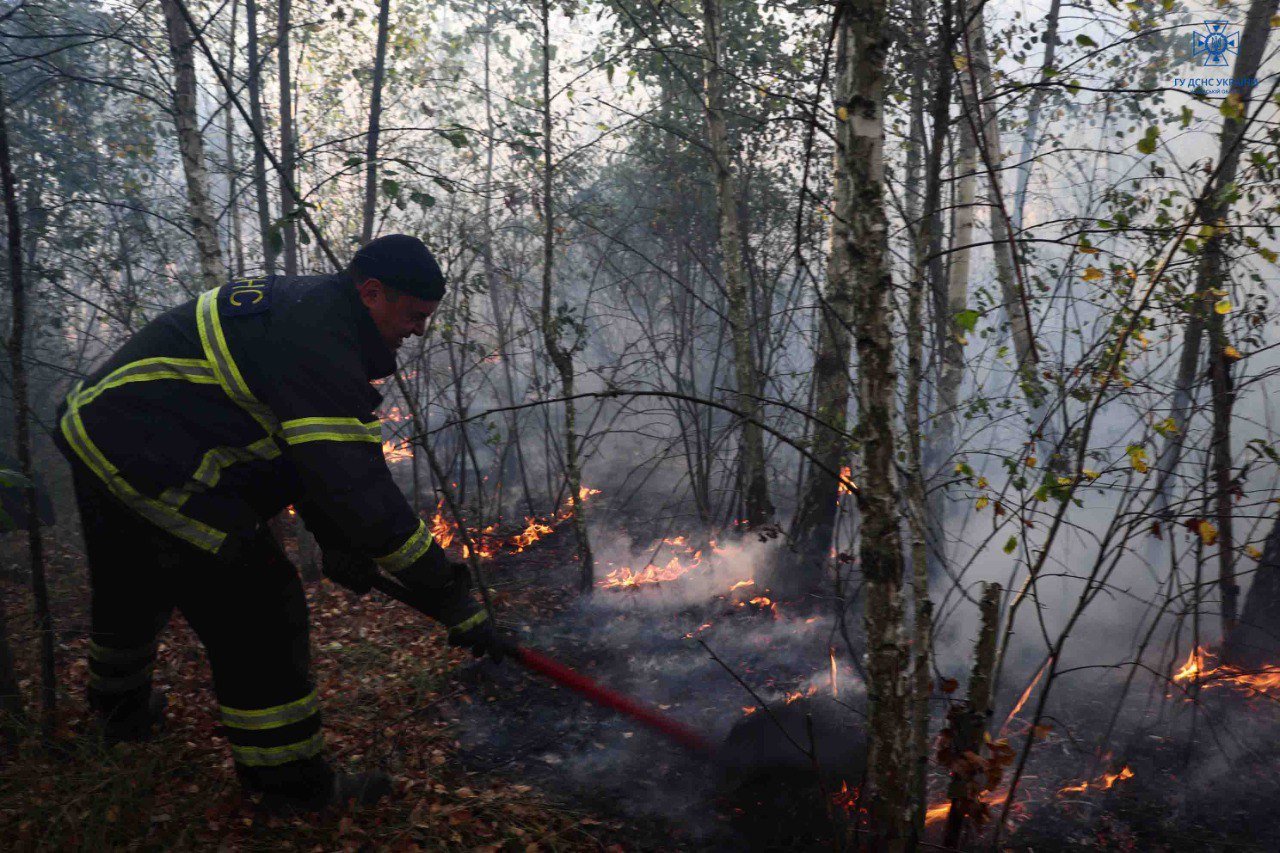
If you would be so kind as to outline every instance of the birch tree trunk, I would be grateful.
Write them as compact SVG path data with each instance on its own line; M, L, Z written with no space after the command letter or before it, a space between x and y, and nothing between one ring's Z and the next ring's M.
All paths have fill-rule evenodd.
M911 794L915 765L910 761L911 705L907 678L910 660L903 633L903 573L894 430L896 373L890 304L891 282L884 196L884 64L889 45L885 0L842 0L835 9L838 16L836 78L837 152L848 189L838 200L833 217L844 222L842 249L854 294L855 339L859 363L859 434L863 444L863 479L857 495L862 524L859 550L864 579L870 738L867 774L873 847L887 852L905 849L910 834Z
M215 218L212 211L208 174L204 161L203 139L200 130L197 112L197 83L193 49L194 39L175 0L161 0L174 72L173 112L186 185L190 219L196 244L203 290L219 287L226 281L226 271L220 251Z
M721 15L720 0L703 0L705 113L707 136L718 207L719 238L734 353L738 409L746 417L741 428L740 469L739 480L743 495L747 522L753 527L772 521L773 509L769 497L763 438L760 427L759 374L749 319L747 285L736 181L732 167L733 157L728 141L725 117L722 70Z
M382 94L385 72L385 61L388 37L389 9L391 0L380 0L377 35L371 95L368 132L366 142L366 176L361 237L361 242L366 243L372 239L377 196L377 170Z
M296 142L294 136L290 47L291 13L291 0L279 0L277 26L279 102L280 125L281 169L280 193L281 199L281 231L283 239L284 271L286 275L298 275L297 231L296 224L298 200L292 191L296 184Z
M908 298L906 325L908 374L904 410L904 424L906 433L908 478L906 491L910 536L910 554L914 621L912 643L913 660L912 757L915 766L913 784L914 809L912 830L916 839L923 836L925 818L929 751L929 702L932 692L930 665L933 606L929 593L926 481L923 465L923 441L921 420L924 373L923 355L925 291L920 241L912 236L912 274ZM927 62L919 58L926 56L927 32L927 13L924 0L912 0L909 37L916 56L910 86L910 137L906 158L905 202L907 220L913 230L918 229L922 198L923 151L926 145L924 116L926 96L924 84L927 73Z
M272 221L269 188L266 172L265 147L255 139L253 161L253 170L260 238L266 272L270 275L276 272L276 248L272 233ZM258 135L265 137L266 132L261 102L261 58L258 45L257 0L246 0L246 16L248 67L247 86L250 104L250 115Z
M7 250L12 303L11 329L8 345L12 382L16 450L20 471L28 482L25 490L28 549L31 566L31 579L40 645L42 714L41 733L46 743L52 739L56 698L55 631L49 603L40 517L36 493L30 429L30 410L28 380L24 350L27 332L22 224L8 135L8 102L4 90L0 86L0 177L7 223ZM7 633L3 643L7 652Z
M542 45L542 121L543 141L542 210L544 224L542 285L540 319L544 341L548 354L560 377L564 402L564 444L565 472L573 510L572 517L581 567L580 590L590 592L594 581L594 565L585 516L585 506L581 490L580 463L576 432L576 408L574 402L574 371L572 346L566 347L563 341L563 328L571 318L562 311L553 316L551 295L553 275L555 229L554 208L552 202L554 166L552 142L552 105L550 89L550 0L541 0Z

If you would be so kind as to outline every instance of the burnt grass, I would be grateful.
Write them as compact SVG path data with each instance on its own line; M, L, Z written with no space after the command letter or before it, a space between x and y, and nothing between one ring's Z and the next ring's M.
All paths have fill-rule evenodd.
M88 736L84 701L87 594L78 543L53 541L49 576L58 628L60 708L52 747L41 747L33 731L0 769L0 834L6 849L745 850L833 849L833 838L850 839L863 763L862 695L843 651L838 700L818 674L831 646L844 649L826 616L753 605L726 596L680 604L671 587L579 594L572 538L563 530L527 550L484 564L502 624L522 642L664 710L721 745L713 762L691 755L651 732L509 663L477 662L445 645L440 631L394 602L349 596L326 582L308 582L315 664L331 757L346 770L383 766L399 779L395 800L378 808L335 810L313 817L271 818L241 797L218 726L204 653L176 615L164 639L156 677L171 699L166 732L154 743L105 750ZM1157 851L1280 850L1280 707L1275 699L1208 687L1193 702L1177 687L1123 718L1103 760L1096 757L1097 739L1111 717L1114 685L1064 682L1033 755L999 849ZM35 634L20 537L9 537L0 551L0 583L29 708L36 702ZM1126 766L1134 775L1107 788L1061 795L1060 788ZM769 704L769 712L744 713L756 700L707 654L710 648ZM775 719L795 741L817 749L817 768L780 734ZM942 768L931 767L932 803L946 785ZM966 848L991 849L989 828ZM1009 743L1020 749L1025 736L1015 727ZM787 704L784 695L806 692L813 697ZM924 849L941 849L936 827Z

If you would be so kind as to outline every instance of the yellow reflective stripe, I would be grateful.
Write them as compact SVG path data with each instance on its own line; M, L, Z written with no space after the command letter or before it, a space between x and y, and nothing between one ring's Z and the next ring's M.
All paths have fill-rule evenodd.
M88 649L89 658L93 661L113 665L127 665L141 663L151 660L157 652L157 643L153 642L143 646L122 649L106 647L91 639Z
M143 496L127 482L88 436L79 412L81 401L79 383L69 397L67 410L60 423L61 430L69 445L85 465L102 480L115 497L139 515L171 534L206 551L215 552L221 547L226 534L210 526L182 515L163 503Z
M222 388L233 401L247 412L269 433L274 433L279 426L270 409L255 398L237 367L226 342L217 308L218 288L205 292L198 298L196 312L197 326L203 350Z
M320 440L382 443L381 421L364 422L357 418L339 417L310 417L285 421L280 426L281 436L291 445Z
M291 744L269 748L232 745L232 754L237 763L248 766L274 766L297 760L309 758L319 754L323 748L323 735L319 732L305 740Z
M319 712L319 704L317 694L313 691L306 696L287 704L260 709L248 710L237 709L226 706L220 706L223 723L230 727L247 730L263 730L281 727L302 721Z
M271 460L281 455L281 450L273 437L269 436L243 447L219 446L211 449L205 453L199 465L189 481L181 486L167 489L160 495L160 501L179 509L191 496L215 488L224 470L237 463L258 460Z
M487 610L482 609L470 617L457 625L453 626L448 629L448 635L453 636L463 633L481 624L487 620L488 616Z
M432 534L420 518L418 527L399 549L382 557L375 558L375 562L383 568L393 573L401 571L416 562L429 548L433 541Z
M126 676L106 676L90 671L88 680L89 686L98 691L106 693L123 693L150 682L155 665L154 660L138 672Z
M109 374L92 387L81 394L80 405L87 405L106 391L125 384L144 381L167 380L185 381L197 384L219 384L211 365L205 359L192 359L156 357L128 363Z

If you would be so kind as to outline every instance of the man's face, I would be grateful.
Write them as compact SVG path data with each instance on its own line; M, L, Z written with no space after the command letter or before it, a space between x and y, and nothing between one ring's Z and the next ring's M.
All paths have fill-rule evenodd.
M389 288L377 279L370 278L357 287L361 300L368 310L385 343L394 351L400 347L404 339L411 335L423 336L426 322L439 306L439 301L429 301Z

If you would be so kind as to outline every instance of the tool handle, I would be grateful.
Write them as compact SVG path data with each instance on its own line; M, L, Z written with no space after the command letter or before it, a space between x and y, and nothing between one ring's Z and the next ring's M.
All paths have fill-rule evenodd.
M505 654L529 670L545 677L578 693L597 705L619 712L664 735L694 753L707 757L713 754L714 748L704 736L673 718L633 698L609 689L571 668L539 652L512 642L503 645ZM373 587L392 598L421 612L425 609L419 598L405 586L379 573L373 580Z

